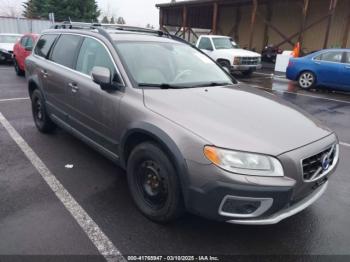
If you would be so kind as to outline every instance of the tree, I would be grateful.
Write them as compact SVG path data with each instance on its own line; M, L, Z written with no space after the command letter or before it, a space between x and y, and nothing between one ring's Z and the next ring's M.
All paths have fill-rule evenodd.
M101 23L106 24L110 23L109 22L108 17L106 16L104 16L101 22Z
M117 24L126 24L124 18L122 17L118 17L117 22Z
M57 21L65 21L70 19L73 21L84 21L89 22L96 21L100 14L100 12L97 5L96 0L28 0L23 4L24 10L24 16L28 18L48 18L48 13L54 13Z
M112 15L110 22L110 24L115 24L115 21L113 16Z
M24 10L23 12L23 16L27 18L36 18L40 19L41 18L47 18L48 14L48 0L28 0L27 2L23 3Z

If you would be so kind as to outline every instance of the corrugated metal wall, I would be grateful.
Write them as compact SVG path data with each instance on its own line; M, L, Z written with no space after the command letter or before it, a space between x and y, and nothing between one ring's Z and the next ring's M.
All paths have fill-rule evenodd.
M14 18L0 17L0 33L17 33L21 34L31 32L36 33L40 33L44 30L49 29L52 24L50 21L46 20L34 20L19 18Z

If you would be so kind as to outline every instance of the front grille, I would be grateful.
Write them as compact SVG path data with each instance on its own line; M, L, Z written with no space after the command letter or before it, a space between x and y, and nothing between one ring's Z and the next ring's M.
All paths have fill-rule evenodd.
M241 65L258 65L259 61L259 57L241 57Z
M330 169L331 169L336 160L337 149L336 145L333 145L333 146L317 154L305 159L302 161L303 175L303 179L308 182L309 181L313 181L319 178L323 175Z

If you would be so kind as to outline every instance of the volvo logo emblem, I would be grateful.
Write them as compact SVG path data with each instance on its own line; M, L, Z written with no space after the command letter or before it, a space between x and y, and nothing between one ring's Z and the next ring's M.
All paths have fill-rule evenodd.
M322 170L323 169L325 172L330 166L330 159L329 154L324 154L321 159Z

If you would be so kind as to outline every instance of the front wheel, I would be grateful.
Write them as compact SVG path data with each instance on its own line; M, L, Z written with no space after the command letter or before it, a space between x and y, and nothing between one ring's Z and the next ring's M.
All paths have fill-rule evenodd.
M149 142L145 142L135 147L131 153L127 163L127 177L129 189L136 205L141 212L147 217L153 221L160 223L165 223L176 219L183 213L184 209L180 183L177 173L166 153L156 144Z
M303 89L308 89L312 88L315 84L316 82L316 78L314 74L311 72L307 71L305 72L304 72L299 76L298 81L299 86Z
M35 89L31 95L32 109L33 118L36 126L39 131L43 133L48 133L52 132L55 128L56 127L55 125L50 118L48 113L46 110L44 98L40 90L36 89Z

